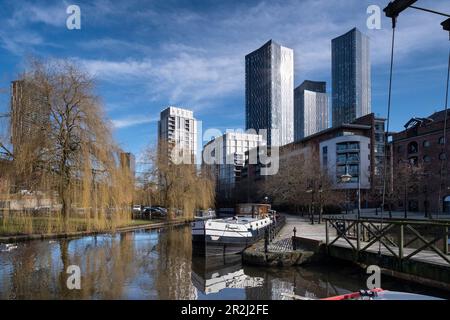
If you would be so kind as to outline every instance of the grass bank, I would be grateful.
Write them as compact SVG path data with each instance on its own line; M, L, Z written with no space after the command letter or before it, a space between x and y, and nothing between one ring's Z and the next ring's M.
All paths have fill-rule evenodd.
M47 217L29 217L25 220L17 219L13 222L10 217L6 224L4 219L0 217L0 243L44 239L48 239L67 238L115 232L125 232L140 229L147 229L162 228L167 226L184 224L190 222L186 219L164 220L157 219L149 220L134 220L124 221L114 224L105 224L97 225L84 219L68 219L65 229L61 224L60 219Z

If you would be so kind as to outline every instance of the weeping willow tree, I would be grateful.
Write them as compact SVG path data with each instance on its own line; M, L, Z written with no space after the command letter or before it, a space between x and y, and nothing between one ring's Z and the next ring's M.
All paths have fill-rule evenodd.
M167 150L167 146L165 141L159 141L158 148L149 148L146 152L145 159L151 165L146 172L145 177L146 181L153 181L157 188L159 203L168 209L169 219L174 219L177 215L177 213L181 213L184 219L192 219L197 209L204 210L214 206L215 189L214 180L207 170L198 169L195 164L176 164L170 160L170 156L161 150Z
M67 231L75 229L94 230L111 228L130 220L130 206L132 201L133 181L129 168L119 165L120 150L113 140L110 123L106 120L100 100L96 94L94 81L88 74L69 61L52 61L44 62L34 60L16 83L18 87L11 109L11 131L13 146L13 178L11 191L16 194L21 190L29 190L35 199L38 193L52 205L53 217L59 217L62 224L58 231ZM51 226L49 230L56 231Z

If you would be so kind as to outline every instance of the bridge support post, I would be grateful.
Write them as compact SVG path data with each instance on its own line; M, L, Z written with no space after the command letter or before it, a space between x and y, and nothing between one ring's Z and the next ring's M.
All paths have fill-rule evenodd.
M404 256L404 226L402 223L399 228L399 245L398 243L399 251L399 256L400 264Z
M359 254L361 247L361 225L359 225L363 222L357 221L356 224L356 229L357 245L357 252L359 258Z
M446 225L446 227L444 227L444 241L443 246L444 244L443 250L444 248L443 253L446 255L450 254L449 253L448 245L449 239L449 229Z

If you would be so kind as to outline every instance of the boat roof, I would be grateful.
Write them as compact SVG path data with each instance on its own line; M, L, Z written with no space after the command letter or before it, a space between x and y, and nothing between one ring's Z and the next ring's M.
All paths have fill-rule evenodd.
M219 219L213 219L209 221L220 222L222 222L232 224L245 224L250 223L256 221L263 220L266 218L260 218L249 216L236 216L232 217Z

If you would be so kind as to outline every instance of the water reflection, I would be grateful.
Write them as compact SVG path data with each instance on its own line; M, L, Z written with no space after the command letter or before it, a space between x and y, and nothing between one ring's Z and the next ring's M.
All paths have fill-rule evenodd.
M226 289L244 289L250 287L262 287L264 283L264 279L261 277L252 277L246 274L245 273L241 261L241 255L232 255L234 256L212 257L193 257L192 264L192 282L202 295L216 294Z
M193 256L192 251L190 226L148 231L138 231L111 235L93 236L76 239L52 241L36 241L19 243L18 248L7 252L0 252L0 299L284 299L286 293L315 298L324 297L358 290L365 286L365 275L358 269L347 265L339 266L334 262L327 266L289 269L274 269L243 267L239 256L209 259ZM81 270L81 290L68 290L66 284L69 275L65 272L70 265L78 265ZM383 279L383 286L389 289L431 294L426 289Z

